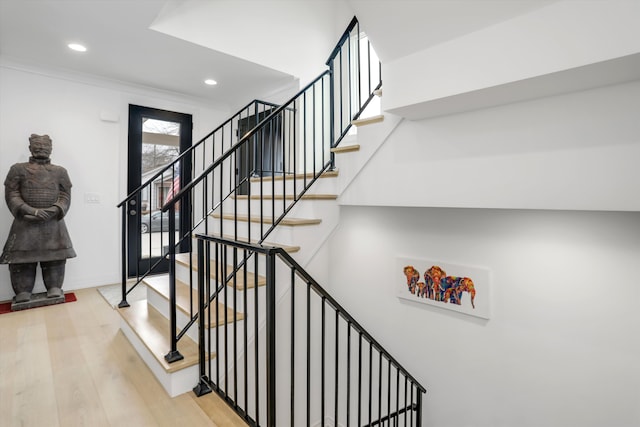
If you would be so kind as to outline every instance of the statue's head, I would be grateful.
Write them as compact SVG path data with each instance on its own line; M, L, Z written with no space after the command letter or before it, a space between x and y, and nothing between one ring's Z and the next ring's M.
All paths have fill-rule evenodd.
M29 138L29 149L33 157L37 159L48 159L52 151L52 142L51 138L47 135L40 135L32 134Z

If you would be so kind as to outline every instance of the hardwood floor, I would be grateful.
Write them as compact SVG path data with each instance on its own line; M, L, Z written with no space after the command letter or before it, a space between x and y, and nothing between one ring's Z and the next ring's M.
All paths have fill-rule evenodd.
M206 426L230 427L246 425L212 393L197 399L192 392L173 398L169 397L119 329L119 316L98 293L96 288L75 291L77 302L68 303L0 315L0 425L8 427L127 426Z

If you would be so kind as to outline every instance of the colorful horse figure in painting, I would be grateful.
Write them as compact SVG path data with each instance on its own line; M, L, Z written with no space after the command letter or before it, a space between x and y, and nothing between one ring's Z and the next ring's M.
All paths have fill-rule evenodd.
M407 280L408 289L411 294L415 294L418 289L418 280L420 279L420 275L419 271L412 266L405 266L403 270Z
M464 277L447 276L444 280L447 288L444 293L444 297L443 299L445 303L449 300L453 303L460 305L463 292L469 292L471 299L471 306L475 309L474 301L476 293L473 282L470 278Z

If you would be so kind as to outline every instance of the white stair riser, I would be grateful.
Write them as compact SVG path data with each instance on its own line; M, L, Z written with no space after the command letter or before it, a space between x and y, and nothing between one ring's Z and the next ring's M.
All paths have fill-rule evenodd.
M272 224L266 223L239 221L236 226L232 220L223 219L221 225L221 218L212 218L209 226L210 234L217 235L233 235L237 234L240 238L250 238L253 240L259 239L261 235L267 231ZM283 226L277 227L268 235L267 240L277 242L283 245L294 245L295 229L313 227L313 225L307 226L299 226L295 227L287 226Z
M242 215L247 215L250 211L251 216L257 216L262 215L268 217L272 217L274 211L278 217L287 209L292 208L287 215L293 218L321 218L326 209L330 208L335 200L307 200L303 199L294 204L294 200L275 200L267 199L262 201L258 200L238 200L238 204L226 204L223 207L225 213L232 213L235 211Z
M252 308L255 300L256 288L254 287L247 288L246 291L241 289L236 290L235 301L234 298L234 288L228 284L226 298L227 298L226 305L241 313L245 313L245 303L244 292L246 292L246 302L248 307ZM188 283L188 269L186 266L182 265L176 269L176 277L184 283ZM262 298L264 294L264 286L257 286L258 298ZM197 272L193 271L193 287L197 289ZM263 270L265 267L264 258L260 259L258 264L259 270ZM223 290L220 294L220 302L224 303L225 296ZM211 288L215 287L215 283L212 279L211 284ZM264 275L264 271L259 271L259 275ZM194 307L197 306L197 302L194 298ZM279 269L278 273L284 274ZM188 319L186 316L185 324ZM158 309L163 313L162 310Z
M164 369L139 338L137 334L132 330L126 321L122 318L120 328L131 343L139 355L155 376L170 397L175 397L181 394L191 391L197 381L198 375L198 365L191 366L173 373L167 373Z
M281 225L277 227L267 236L267 240L279 243L285 245L300 245L300 251L294 254L294 258L299 262L303 263L306 259L304 254L313 254L318 246L324 239L327 234L332 232L339 217L339 208L335 208L329 209L322 216L322 222L319 224L299 226L285 226ZM238 224L238 236L244 238L249 237L248 231L250 226L251 232L251 238L254 239L261 235L260 224L243 222ZM233 230L233 221L229 220L223 220L223 226L224 234L228 234L228 232ZM264 230L266 231L270 225L264 224Z
M252 182L250 192L253 195L257 195L284 194L293 195L295 190L296 195L301 193L305 187L310 185L311 179L307 177L306 180L303 178L295 178L295 188L293 179L259 182L261 181ZM317 194L336 194L337 186L336 177L331 177L327 178L319 178L311 187L308 191Z

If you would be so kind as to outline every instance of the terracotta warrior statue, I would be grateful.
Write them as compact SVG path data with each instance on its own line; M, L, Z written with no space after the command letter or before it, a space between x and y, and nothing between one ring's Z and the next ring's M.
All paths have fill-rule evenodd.
M5 199L14 219L0 259L0 264L8 264L12 286L16 296L15 303L30 301L34 286L36 273L36 267L39 261L48 298L61 297L65 270L66 259L76 256L63 218L69 210L71 183L65 168L49 163L52 150L52 142L49 136L32 134L29 140L29 149L32 155L27 163L17 163L11 167L5 181Z

